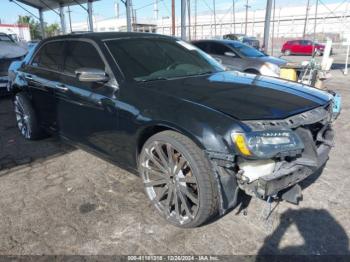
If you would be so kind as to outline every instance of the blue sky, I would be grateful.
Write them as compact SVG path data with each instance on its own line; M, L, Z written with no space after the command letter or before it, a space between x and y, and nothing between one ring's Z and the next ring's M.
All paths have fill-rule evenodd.
M93 9L95 17L98 19L106 18L115 16L115 3L119 1L120 5L120 14L125 15L125 9L120 0L101 0L94 3L94 7ZM15 4L10 2L7 0L0 0L0 18L2 23L15 23L19 15L27 15L27 13ZM143 17L145 18L153 16L153 0L133 0L134 7L137 9L137 17ZM77 6L71 7L72 15L72 22L86 21L87 18L86 13L81 7ZM159 0L159 17L166 17L171 15L171 0ZM296 0L292 1L288 0L276 0L276 7L290 5L288 6L297 5L306 5L307 0ZM213 0L197 0L198 4L198 12L202 12L210 10L209 7L212 8ZM217 10L227 10L231 8L232 4L232 0L216 0L216 6ZM266 4L266 0L248 0L252 10L264 9ZM59 22L59 16L52 11L44 12L44 18L47 23ZM236 10L238 11L243 10L246 0L235 0L236 4ZM180 13L180 0L175 0L176 4L176 12L178 16ZM324 3L332 3L343 2L343 0L320 0ZM36 15L39 13L34 9L26 6L26 8ZM316 0L310 0L310 4L314 4ZM192 0L192 6L195 0Z

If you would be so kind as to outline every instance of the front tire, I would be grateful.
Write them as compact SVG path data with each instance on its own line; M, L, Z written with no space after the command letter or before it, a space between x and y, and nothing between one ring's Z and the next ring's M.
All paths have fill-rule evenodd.
M16 117L17 125L22 136L29 140L35 140L44 137L44 133L39 126L35 112L29 100L25 95L21 93L17 93L14 98L14 108Z
M147 140L142 149L139 159L139 171L142 177L146 194L158 211L166 220L174 225L181 227L196 227L204 223L210 218L216 214L218 209L218 186L214 176L212 174L212 168L204 152L191 140L187 137L179 133L172 131L165 131L156 134Z

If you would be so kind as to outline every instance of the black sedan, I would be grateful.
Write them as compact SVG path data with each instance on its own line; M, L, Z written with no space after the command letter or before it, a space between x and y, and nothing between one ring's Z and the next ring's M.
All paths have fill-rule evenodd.
M135 33L88 33L50 38L41 42L29 60L22 65L12 86L15 93L14 104L19 130L26 139L38 139L50 134L57 134L63 139L140 175L148 198L163 217L175 225L185 227L199 226L218 213L223 214L237 204L237 195L240 189L263 200L281 198L295 202L300 195L297 183L304 179L326 163L333 139L332 122L332 96L327 93L291 82L257 75L226 71L211 57L197 48L180 40L160 35Z

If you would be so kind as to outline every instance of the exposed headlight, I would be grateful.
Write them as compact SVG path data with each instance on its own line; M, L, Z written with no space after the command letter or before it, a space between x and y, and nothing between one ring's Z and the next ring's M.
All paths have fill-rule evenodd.
M279 153L288 151L301 150L304 148L304 144L296 133L287 130L285 131L259 131L247 133L232 133L231 137L239 152L244 156L250 157L265 158L270 158L275 156Z
M278 77L280 73L280 67L278 65L271 63L267 62L262 66L261 71L263 75L273 76L277 75Z

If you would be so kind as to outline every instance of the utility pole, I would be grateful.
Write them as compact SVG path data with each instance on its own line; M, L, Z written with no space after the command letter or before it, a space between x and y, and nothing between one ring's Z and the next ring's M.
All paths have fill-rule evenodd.
M181 38L182 40L186 40L186 0L181 0Z
M132 0L125 0L125 3L124 1L126 8L126 13L127 27L127 31L130 32L132 31L131 18L131 6L130 1Z
M118 20L120 16L119 3L119 2L115 2L115 11L116 17Z
M197 0L193 0L195 1L194 4L195 19L194 24L194 38L196 41L197 37Z
M272 30L271 45L271 55L273 55L274 41L275 25L275 18L276 0L273 0L273 21Z
M189 42L191 39L191 4L190 0L187 0L188 14L188 38Z
M303 33L303 38L305 38L307 25L309 12L310 0L308 0L307 3L306 14Z
M233 28L233 32L234 34L236 30L235 29L235 0L233 0L232 3L232 22Z
M154 20L158 21L159 16L158 1L159 0L155 0L154 3Z
M265 53L266 52L268 51L269 36L270 26L271 14L272 4L272 0L267 0L266 11L265 17L264 32L264 40L263 45Z
M216 2L217 1L213 0L213 6L214 20L214 32L215 38L217 34L216 27Z
M313 39L312 48L312 52L316 51L315 50L315 47L316 33L317 17L318 11L318 0L316 0L315 12L314 25Z
M316 38L316 28L317 22L318 8L318 4L319 2L320 1L316 0L315 12L314 27L314 32L313 39L315 42Z
M175 36L175 0L172 0L172 6L171 4L172 14L172 35Z
M245 36L247 34L247 30L248 20L248 8L250 8L249 4L248 6L248 1L250 0L246 0L246 5L245 6L246 10L245 19Z

